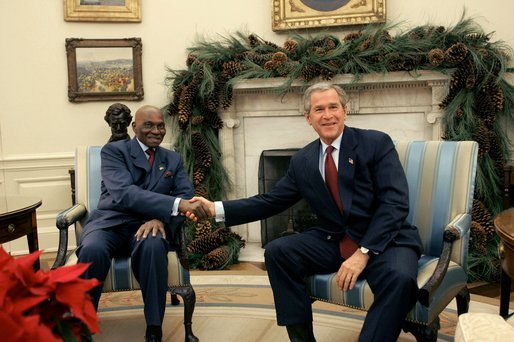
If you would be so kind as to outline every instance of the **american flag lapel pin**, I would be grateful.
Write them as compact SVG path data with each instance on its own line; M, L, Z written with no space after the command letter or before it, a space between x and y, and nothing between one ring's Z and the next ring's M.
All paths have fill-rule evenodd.
M352 158L349 158L348 160L349 164L354 165L354 162Z

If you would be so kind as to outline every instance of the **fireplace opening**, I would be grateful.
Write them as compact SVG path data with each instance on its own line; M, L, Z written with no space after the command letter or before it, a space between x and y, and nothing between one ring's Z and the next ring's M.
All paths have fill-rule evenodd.
M268 242L285 235L301 232L307 228L316 225L317 219L310 207L304 199L288 209L281 213L261 221L261 243L263 248ZM258 182L258 189L260 194L268 192L286 173L288 168L291 157L300 149L292 148L290 149L282 149L264 150L261 154L259 159Z

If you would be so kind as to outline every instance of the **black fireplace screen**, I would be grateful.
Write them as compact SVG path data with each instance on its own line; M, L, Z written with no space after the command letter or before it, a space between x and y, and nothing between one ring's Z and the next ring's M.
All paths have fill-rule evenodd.
M316 224L316 217L306 202L302 200L289 209L277 215L261 221L261 240L263 248L269 242L286 234L292 234L300 232L307 228ZM293 149L282 149L266 150L261 153L259 161L258 182L258 187L259 193L264 193L270 190L274 186L276 182L286 174L291 157L299 150L295 148Z

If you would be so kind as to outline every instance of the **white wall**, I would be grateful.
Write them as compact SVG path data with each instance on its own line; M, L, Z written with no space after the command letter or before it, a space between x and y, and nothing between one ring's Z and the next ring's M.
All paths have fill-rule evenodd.
M271 7L273 0L199 0L195 1L161 0L142 1L142 23L80 23L63 21L63 0L28 0L16 1L0 0L0 27L2 34L0 61L0 193L37 195L43 199L43 206L38 209L38 222L40 229L40 247L48 250L55 249L56 239L53 219L56 213L71 203L67 170L73 165L73 149L78 144L103 144L110 135L109 128L102 118L111 102L69 103L67 96L67 75L65 38L114 38L141 37L143 44L143 80L145 95L144 102L124 102L134 111L143 104L162 106L168 102L165 84L166 67L184 68L187 51L197 37L210 37L217 40L218 35L226 36L238 30L255 33L268 40L281 44L287 37L289 32L274 33L271 29ZM476 17L486 32L496 31L492 40L503 40L513 47L514 37L510 17L514 11L514 2L501 1L459 0L387 0L386 14L389 21L400 22L407 28L427 23L448 26L456 24L466 6L468 16ZM25 239L5 246L15 252L23 252L26 248ZM341 35L349 28L334 28L329 31Z

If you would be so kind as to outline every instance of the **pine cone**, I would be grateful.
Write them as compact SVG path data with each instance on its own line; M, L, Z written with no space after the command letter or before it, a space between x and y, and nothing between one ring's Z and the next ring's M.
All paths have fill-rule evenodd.
M204 269L208 270L219 269L226 265L229 262L231 251L229 246L222 246L213 250L207 254L202 257L202 264Z
M191 67L193 63L197 60L197 56L191 53L189 54L188 55L188 56L186 60L186 65L189 67Z
M296 52L298 46L298 42L297 41L292 39L289 39L284 42L284 48L288 53L293 54Z
M240 73L244 70L244 68L243 64L237 61L228 61L223 63L222 68L222 72L224 77L228 79L230 79L234 77Z
M207 235L211 233L212 227L212 223L208 220L202 220L204 221L200 221L195 224L195 239L198 239Z
M192 144L192 149L194 152L196 157L195 162L193 168L193 184L196 186L200 184L205 180L205 176L208 170L212 164L212 156L208 147L201 133L196 131L191 134Z
M194 126L200 126L204 120L204 117L200 115L196 115L191 118L191 124Z
M498 176L502 179L506 161L507 158L504 155L503 149L501 145L500 137L491 130L489 134L489 140L490 146L489 155L495 164L495 169Z
M272 60L267 61L264 65L264 69L268 71L273 71L275 68L276 63Z
M232 102L232 95L233 97L232 87L228 87L226 91L226 92L223 93L221 99L221 107L225 110L229 108L231 106Z
M478 222L474 221L473 220L471 224L470 237L470 241L471 243L475 248L478 254L486 255L485 254L487 250L487 235L483 227Z
M472 133L472 139L476 141L478 141L477 142L479 146L479 150L478 154L480 158L488 154L490 150L489 131L489 130L486 126L483 121L483 120L478 119L480 120L477 120L477 125Z
M467 46L463 43L459 42L459 43L454 44L449 48L445 51L445 62L449 64L454 66L459 64L460 63L465 59L469 52Z
M195 196L199 196L201 197L208 198L209 196L209 192L207 187L203 184L198 184L200 185L195 186Z
M494 226L492 221L492 217L489 211L482 202L475 198L473 202L472 213L472 220L476 222L481 225L488 237L494 236L495 232Z
M476 96L475 101L476 111L478 116L483 119L487 127L492 128L496 120L496 112L503 109L504 101L504 96L503 91L500 86L491 80L484 85L479 91Z
M194 239L187 248L188 252L191 253L205 254L213 250L226 242L230 235L230 230L227 228L221 227L210 233L197 239Z
M192 111L192 107L195 95L196 95L196 90L195 85L191 84L184 87L183 88L179 99L177 111L178 113L178 121L181 128L186 128L189 120L189 116Z
M301 76L303 80L308 81L309 81L318 76L319 76L320 72L317 66L313 64L305 64L301 70Z
M254 34L250 34L248 37L249 44L251 48L254 48L260 45L260 40L258 36Z
M362 52L366 50L371 46L371 42L370 39L367 39L365 40L357 46L356 50Z
M284 53L280 51L275 53L272 56L272 61L273 61L278 64L282 64L286 62L288 59L287 55Z
M204 122L211 127L215 129L219 129L223 128L223 123L222 119L218 116L216 112L210 112L210 110L208 115L204 115L205 120Z
M353 32L344 36L343 40L346 42L352 41L357 39L361 37L362 35L362 33L360 32Z
M442 64L443 63L445 58L444 53L445 52L441 49L431 49L428 55L428 60L430 64L434 66L438 66Z
M272 53L266 53L262 54L251 51L248 51L244 52L245 59L246 58L252 62L261 66L263 66L267 61L271 60L271 59L273 55Z
M459 67L452 75L449 86L449 91L447 95L443 100L441 104L441 108L446 108L451 102L455 97L460 90L467 85L469 75L474 75L474 68L471 60L467 59L466 61L462 63Z

